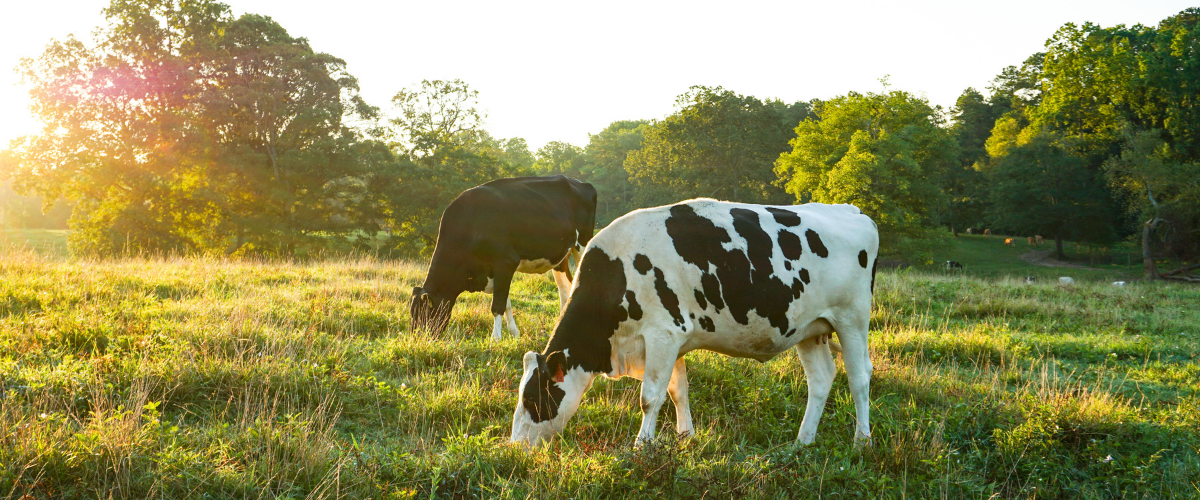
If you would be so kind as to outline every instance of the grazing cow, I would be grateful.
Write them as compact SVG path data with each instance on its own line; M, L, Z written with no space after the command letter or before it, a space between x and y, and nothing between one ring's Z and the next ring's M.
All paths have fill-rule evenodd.
M869 442L869 386L872 369L867 340L879 236L875 223L852 205L761 206L697 199L676 204L630 212L599 232L587 247L578 269L571 297L543 353L526 352L512 428L512 442L534 446L561 432L597 376L640 378L643 419L635 444L653 440L658 413L668 393L676 405L676 430L683 435L694 433L687 395L688 385L684 354L697 348L763 362L795 346L808 381L808 403L797 438L804 445L812 442L836 373L829 338L837 331L857 416L855 438L860 445Z
M1016 246L1015 242L1013 238L1006 238L1004 241L1004 245L1007 246Z
M992 235L990 229L984 229L983 235L988 236Z
M508 329L513 336L519 335L510 307L509 288L514 272L538 274L553 270L561 305L565 306L570 290L570 276L567 256L573 253L579 260L579 252L593 236L597 193L592 185L560 175L551 177L527 177L495 180L463 192L448 206L441 218L437 241L427 276L423 284L413 289L410 313L414 327L426 327L440 333L446 326L456 298L465 291L493 293L491 311L494 316L493 340L500 340L502 335L502 318L507 316Z
M1045 241L1041 235L1035 235L1035 244L1040 246L1040 245L1045 243Z
M1025 277L1025 282L1028 284L1032 284L1036 282L1036 278L1033 276L1029 276Z
M966 230L966 234L970 235L973 234L973 229L971 228L967 228Z
M1035 241L1033 237L1027 237L1027 243L1032 246L1036 246Z
M957 269L962 270L963 266L960 262L949 260L951 261L946 261L945 266L947 270Z

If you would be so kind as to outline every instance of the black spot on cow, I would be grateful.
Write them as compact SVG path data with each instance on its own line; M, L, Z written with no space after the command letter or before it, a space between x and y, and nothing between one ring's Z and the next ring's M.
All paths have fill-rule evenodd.
M792 266L790 261L785 261L784 264L785 269L790 271L791 269L792 271Z
M696 317L697 316L693 313L689 313L689 317L692 319L695 319Z
M554 377L545 375L539 371L535 371L526 384L523 394L523 405L529 413L535 423L553 419L558 413L565 392L552 383Z
M715 274L704 273L701 278L701 284L704 296L712 303L718 313L725 307L721 294L721 290L720 283Z
M778 241L784 257L790 260L796 260L803 254L803 248L799 236L790 231L782 230L778 236Z
M707 309L707 301L704 294L701 290L694 290L695 298L698 304L701 309Z
M623 262L618 258L611 258L599 247L591 247L581 260L577 283L572 295L575 300L569 302L544 352L569 351L565 371L577 366L591 373L607 373L612 371L610 339L619 325L630 316L622 306L627 290Z
M789 330L786 334L784 334L785 337L789 337L795 334L797 330L793 328L794 329Z
M802 268L799 272L799 276L802 281L806 284L810 284L810 273L806 268Z
M771 213L775 220L775 221L784 226L793 227L801 224L801 218L794 212L773 207L767 207L766 210Z
M804 290L804 283L799 279L793 278L792 284L790 289L793 299L798 299Z
M811 229L809 229L804 233L810 248L815 254L822 258L828 257L828 251L821 240L819 235Z
M680 303L677 295L670 288L666 282L662 269L654 268L655 280L655 289L663 306L671 315L676 326L683 325L684 321L680 308Z
M670 207L671 216L664 222L676 252L686 261L701 269L701 282L704 296L719 310L727 306L733 319L740 324L749 324L748 313L752 310L766 319L783 334L788 327L786 312L792 298L791 287L774 274L770 260L774 246L771 236L762 229L758 212L737 207L730 211L734 229L748 243L746 252L739 249L727 250L721 245L732 242L731 234L708 219L697 214L691 206L682 204Z
M867 269L868 254L865 250L861 250L858 256L858 260L862 268Z
M709 332L715 332L715 326L713 321L710 317L706 316L702 316L698 321L699 325L705 330Z
M641 319L643 315L642 310L636 299L635 291L627 290L625 294L625 298L628 303L628 312L629 318L636 321Z
M644 275L650 271L653 267L648 257L643 254L638 253L635 257L633 261L633 266L640 274Z
M564 352L554 352L548 355L538 354L538 369L533 371L522 392L522 404L528 412L534 422L540 422L552 419L557 415L565 392L554 383L555 373L566 370L565 363L566 358Z

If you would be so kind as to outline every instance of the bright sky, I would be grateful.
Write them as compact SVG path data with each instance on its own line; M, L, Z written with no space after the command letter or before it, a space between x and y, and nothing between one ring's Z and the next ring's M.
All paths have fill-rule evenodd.
M237 14L252 12L272 16L294 36L307 37L315 49L345 59L369 102L386 109L395 91L427 79L462 79L480 92L481 105L488 113L486 128L497 138L525 137L533 150L555 139L584 147L589 136L615 120L661 118L673 112L674 98L692 85L719 85L742 94L793 101L833 97L851 91L879 91L878 79L889 74L892 87L923 94L933 103L949 107L966 86L982 90L1005 65L1018 65L1029 55L1042 49L1046 39L1063 23L1152 24L1200 2L1169 0L1015 0L1007 2L923 1L840 1L740 2L619 0L580 2L413 1L385 2L362 0L226 0ZM5 1L0 10L0 145L37 129L14 69L21 57L37 57L50 39L72 34L87 36L104 21L101 12L108 0Z

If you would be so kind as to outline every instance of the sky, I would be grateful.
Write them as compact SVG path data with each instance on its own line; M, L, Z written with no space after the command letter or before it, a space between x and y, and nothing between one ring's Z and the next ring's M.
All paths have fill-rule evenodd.
M388 112L392 95L425 79L461 79L479 92L481 106L487 113L485 128L497 138L524 137L534 151L552 140L585 146L589 138L615 120L664 118L675 110L674 99L693 85L720 86L741 94L794 102L883 89L879 80L887 75L891 88L910 91L948 109L967 86L983 90L1005 65L1019 65L1064 23L1154 24L1200 1L1148 0L1015 0L1007 2L921 1L741 1L737 2L624 0L577 2L477 1L227 0L235 14L254 13L271 16L293 35L308 38L314 49L344 59L368 101ZM108 0L5 1L0 14L0 149L15 137L36 132L39 126L28 111L28 97L14 69L22 57L37 57L49 41L73 34L85 39L104 22L102 11Z

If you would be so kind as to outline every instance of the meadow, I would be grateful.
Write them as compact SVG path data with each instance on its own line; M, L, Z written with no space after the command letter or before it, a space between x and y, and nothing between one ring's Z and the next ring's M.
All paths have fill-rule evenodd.
M0 494L8 498L1035 498L1199 498L1200 486L1200 287L1135 281L1121 288L1110 285L1122 271L1033 268L1006 254L992 257L993 240L967 238L947 256L968 264L964 272L944 272L933 266L879 272L872 318L872 447L859 450L852 445L853 410L843 372L835 383L815 444L805 447L793 444L807 398L803 372L793 351L765 363L702 352L688 353L695 438L677 439L670 402L662 410L660 440L639 450L631 447L640 419L637 380L598 380L560 440L533 452L507 444L523 352L541 349L554 325L558 301L551 279L520 275L512 301L523 336L491 343L487 294L463 295L448 330L439 336L408 331L408 293L421 281L424 264L350 257L304 262L169 258L87 260L13 249L0 256ZM1076 286L1058 286L1057 275L1077 276Z

